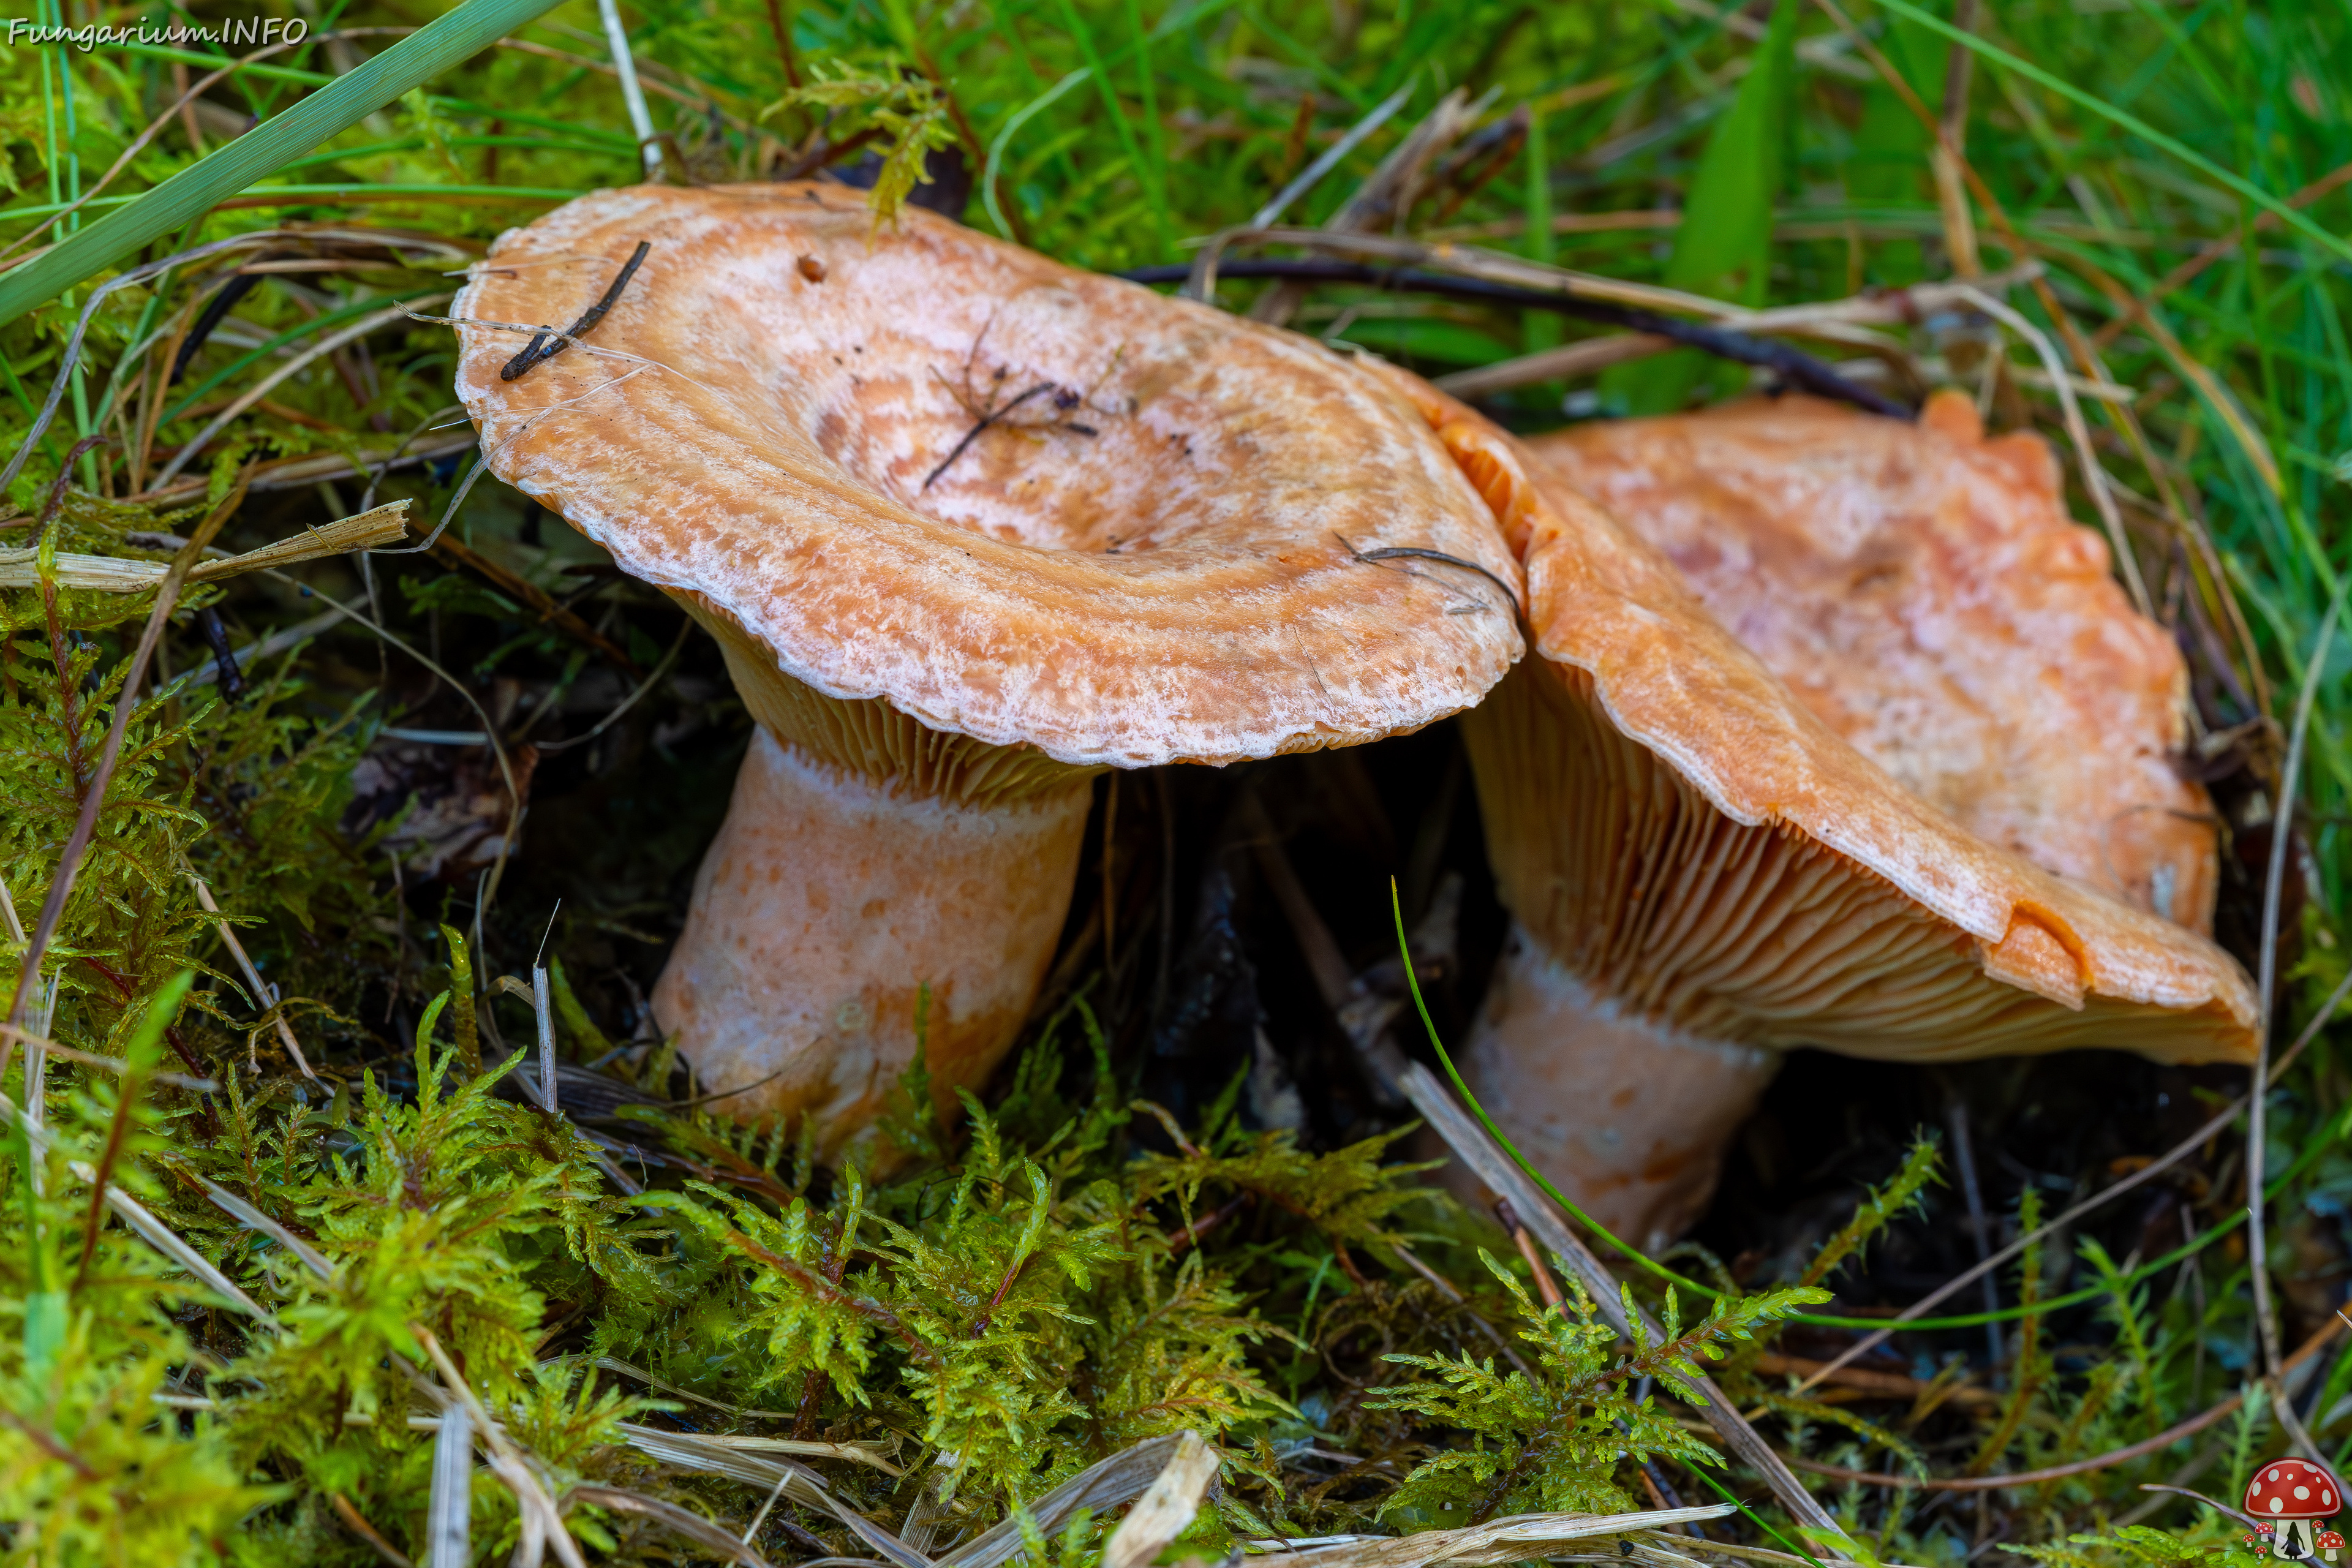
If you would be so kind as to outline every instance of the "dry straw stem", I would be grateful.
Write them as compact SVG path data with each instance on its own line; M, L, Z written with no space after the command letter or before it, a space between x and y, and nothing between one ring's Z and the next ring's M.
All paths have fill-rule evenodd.
M863 1541L877 1559L897 1568L997 1568L1025 1550L1023 1520L1050 1535L1082 1509L1097 1514L1148 1495L1173 1472L1167 1495L1178 1494L1197 1468L1206 1467L1192 1495L1195 1503L1215 1468L1216 1456L1189 1431L1145 1440L1098 1462L945 1557L929 1558L837 1497L816 1473L793 1461L764 1459L747 1450L751 1442L781 1448L784 1443L765 1439L726 1439L620 1423L619 1429L631 1448L667 1464L773 1490L795 1504L829 1510ZM1175 1508L1163 1500L1153 1518L1164 1521Z
M452 1404L437 1427L434 1444L425 1531L427 1568L470 1568L470 1484L472 1469L472 1448L469 1416L462 1405Z
M880 1559L897 1568L929 1568L929 1560L836 1496L817 1473L791 1459L768 1459L702 1435L668 1432L625 1422L617 1425L625 1441L638 1452L669 1465L781 1492L785 1499L799 1505L829 1511Z
M2155 608L2127 536L2106 474L2097 459L2072 380L2049 337L2014 309L1969 285L1954 287L1954 297L1997 321L2030 342L2043 363L2061 405L2064 424L2075 450L2084 483L2108 534L2118 566L2142 616L2155 620ZM2095 377L2100 374L2095 362L2084 367Z
M222 554L192 566L184 575L189 584L218 581L252 571L286 566L397 542L405 537L406 500L399 500L355 516L343 518L242 554ZM38 547L0 548L0 588L33 588L47 579L59 587L131 594L154 590L169 574L169 566L161 563L82 553L58 552L51 556L52 571L42 572Z
M1491 1191L1508 1200L1537 1237L1576 1274L1604 1320L1629 1339L1632 1331L1618 1282L1567 1226L1549 1202L1457 1103L1423 1064L1409 1064L1400 1087L1455 1156ZM1739 1458L1765 1480L1783 1507L1801 1526L1837 1541L1847 1532L1820 1504L1710 1378L1693 1380L1706 1400L1699 1412ZM1664 1337L1644 1313L1641 1324L1654 1341Z
M5 1032L30 1050L38 1049L41 1053L121 1076L131 1070L131 1065L124 1059L80 1050L62 1044L30 1028L17 1029L0 1024L0 1032ZM157 1069L146 1069L141 1077L198 1093L215 1092L221 1087L216 1080Z
M1293 245L1382 259L1402 267L1423 267L1517 288L1699 318L1708 323L1738 331L1785 332L1900 353L1903 345L1882 335L1859 330L1874 325L1903 325L1915 320L1923 302L1943 299L1933 291L1965 287L1958 284L1927 285L1828 302L1757 310L1676 289L1607 278L1453 242L1285 227L1223 230L1204 239L1181 292L1187 297L1205 300L1213 290L1218 267L1226 249L1243 246ZM2042 268L2032 263L1976 281L1977 286L2005 287L2039 280Z
M1206 1489L1218 1473L1219 1457L1197 1434L1187 1431L1179 1435L1178 1447L1120 1524L1105 1548L1101 1568L1147 1568L1193 1521Z
M570 1495L574 1500L617 1511L631 1512L651 1520L670 1531L747 1568L771 1568L767 1559L745 1541L740 1540L717 1525L675 1504L624 1489L586 1484L572 1489Z
M11 459L0 472L0 496L15 482L55 417L79 361L89 327L101 303L117 289L142 282L174 267L231 250L256 248L281 236L274 229L218 241L137 266L97 286L90 292L60 355L58 367L42 406ZM0 278L0 289L5 289L7 279Z
M278 385L316 361L357 340L414 315L411 302L402 302L363 317L294 355L228 405L159 470L153 482L157 489L167 485L216 437ZM450 297L446 292L412 302L416 307L437 305Z
M2030 262L1970 284L1929 283L1831 301L1757 310L1717 310L1713 324L1757 335L1813 335L1826 329L1906 322L1951 307L1979 289L1998 292L2033 279L2042 272L2039 262ZM1620 333L1582 341L1447 375L1434 382L1441 389L1465 398L1548 380L1565 379L1667 351L1675 346L1668 339L1647 333ZM1917 368L1899 344L1872 337L1874 352L1889 352L1916 375Z
M1420 192L1427 167L1470 131L1493 98L1492 92L1473 105L1465 89L1456 88L1444 94L1429 113L1399 143L1325 223L1319 232L1373 233L1394 227ZM1249 312L1251 319L1285 326L1307 292L1302 283L1277 283L1256 299ZM1253 219L1254 226L1264 228L1275 221L1263 211ZM1287 204L1292 193L1286 192L1269 209ZM1417 84L1417 76L1400 90L1400 97Z
M273 988L265 984L211 894L209 888L184 860L182 868L194 889L201 906L214 919L214 922L250 989L254 1006L266 1012L275 1026L278 1036L303 1076L313 1082L319 1082L273 994Z
M1280 1562L1307 1568L1423 1568L1429 1564L1492 1565L1569 1555L1551 1548L1567 1542L1603 1537L1620 1538L1672 1525L1721 1518L1738 1511L1736 1504L1727 1503L1612 1515L1562 1513L1519 1515L1463 1529L1427 1531L1400 1538L1364 1537L1280 1554ZM1635 1555L1656 1554L1644 1559L1652 1564L1689 1562L1676 1552L1647 1544Z
M2261 1012L2245 1155L2249 1267L2258 1335L2274 1408L2296 1444L2315 1464L2327 1462L2282 1390L2279 1332L2268 1277L2263 1181L2266 1152L2269 1045L2274 1005L2281 900L2288 845L2294 837L2294 807L2314 708L2345 599L2340 589L2323 618L2305 670L2273 813L2263 909L2258 989Z
M542 1535L567 1568L587 1568L579 1547L563 1523L561 1513L536 1472L490 1417L466 1380L429 1330L412 1322L409 1332L424 1349L456 1400L444 1408L462 1408L479 1435L490 1468L515 1495L527 1543ZM448 1395L418 1380L429 1394Z
M206 547L245 500L250 470L190 534L161 577L156 598L120 690L100 758L84 788L79 814L59 858L58 867L21 961L17 983L6 1016L7 1030L0 1035L0 1075L5 1075L37 983L40 965L75 883L114 771L141 686L182 589L193 575Z
M1956 121L1931 112L1907 80L1855 26L1834 0L1816 0L1935 140L1939 184L1945 190L1948 229L1955 239L1972 234L1967 208L1946 173L1955 170L1991 219L2003 245L2015 256L2027 258L2041 253L2021 237L1995 195L1965 156L1958 143ZM2065 258L2071 268L2089 280L2121 310L2138 307L2140 319L2176 372L2197 387L2274 494L2283 492L2283 479L2267 444L2218 376L2188 353L2153 309L2086 258L2077 256ZM2135 413L2126 405L2110 410L2142 465L2154 479L2174 529L2194 542L2227 617L2231 621L2263 713L2269 712L2267 689L2256 648L2203 522L2181 505ZM2080 369L2094 381L2108 380L2094 344L2084 336L2045 278L2032 282L2036 299L2061 331ZM1955 85L1965 91L1965 63L1971 50L1954 50Z

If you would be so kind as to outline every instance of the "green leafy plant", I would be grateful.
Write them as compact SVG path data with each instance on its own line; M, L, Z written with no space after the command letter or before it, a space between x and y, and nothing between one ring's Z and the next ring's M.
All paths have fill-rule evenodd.
M1687 1400L1700 1397L1691 1381L1706 1375L1698 1365L1800 1306L1827 1300L1827 1292L1799 1286L1716 1304L1696 1322L1685 1329L1674 1290L1665 1293L1659 1339L1651 1341L1627 1295L1634 1341L1628 1354L1612 1353L1615 1331L1599 1319L1590 1297L1571 1279L1570 1297L1558 1310L1538 1307L1517 1279L1482 1252L1481 1260L1511 1294L1520 1317L1516 1335L1534 1355L1533 1368L1497 1373L1494 1361L1402 1355L1391 1359L1431 1375L1378 1395L1375 1408L1410 1411L1429 1424L1469 1434L1470 1446L1444 1452L1417 1467L1391 1496L1383 1512L1414 1510L1422 1519L1448 1525L1475 1524L1503 1514L1539 1511L1622 1512L1636 1506L1614 1480L1622 1455L1643 1462L1654 1453L1694 1465L1721 1466L1721 1457L1678 1425L1637 1386L1651 1379Z

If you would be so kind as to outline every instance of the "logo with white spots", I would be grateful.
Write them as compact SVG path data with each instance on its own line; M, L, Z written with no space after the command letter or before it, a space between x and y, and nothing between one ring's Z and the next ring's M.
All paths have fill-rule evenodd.
M2250 1480L2245 1493L2243 1514L2255 1528L2245 1539L2250 1547L2286 1561L2335 1563L2347 1545L2344 1536L2326 1524L2342 1507L2342 1484L2323 1466L2288 1458L2266 1465Z

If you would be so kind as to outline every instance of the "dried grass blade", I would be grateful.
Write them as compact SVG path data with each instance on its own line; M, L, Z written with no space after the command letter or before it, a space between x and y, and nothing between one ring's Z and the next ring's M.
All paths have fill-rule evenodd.
M463 1413L480 1431L488 1466L514 1495L519 1510L526 1518L537 1514L543 1535L553 1542L558 1557L569 1568L586 1568L585 1561L541 1480L482 1405L433 1332L414 1322L408 1325L411 1335L422 1346L447 1387L436 1390L426 1380L418 1380L426 1392L444 1403L442 1433L446 1434L455 1416Z
M1689 1521L1720 1518L1737 1511L1735 1504L1716 1505L1614 1515L1564 1513L1520 1515L1459 1530L1429 1531L1403 1538L1371 1538L1284 1555L1286 1563L1310 1564L1315 1568L1422 1568L1428 1563L1496 1564L1560 1554L1543 1549L1552 1543L1624 1534Z
M1103 1568L1145 1568L1193 1521L1207 1487L1218 1472L1219 1456L1195 1433L1181 1433L1177 1449L1112 1536L1103 1556Z
M314 1083L319 1081L282 1011L278 1008L276 991L263 982L230 923L222 915L207 886L184 858L181 868L195 889L200 904L211 918L252 991L254 1005L267 1011L279 1038L303 1076Z
M671 1503L623 1489L597 1486L574 1487L570 1495L578 1501L620 1511L632 1512L656 1521L668 1530L748 1568L772 1568L767 1559L751 1546L709 1521Z
M622 1422L618 1427L626 1442L640 1452L664 1462L765 1488L782 1487L786 1498L801 1505L826 1510L896 1568L933 1568L932 1561L835 1496L818 1474L793 1461L758 1458L739 1448L698 1436L668 1432Z
M266 1325L277 1327L276 1317L253 1300L197 1250L134 1198L110 1184L105 1189L105 1203L145 1240L231 1304ZM0 1119L14 1118L37 1152L47 1153L54 1142L44 1128L28 1116L4 1094L0 1094ZM84 1161L71 1161L68 1167L78 1181L94 1182L98 1173Z
M462 1402L454 1401L445 1409L435 1438L426 1529L426 1562L429 1568L469 1568L472 1559L470 1545L470 1489L473 1466L473 1446L469 1415Z
M264 568L287 566L334 555L400 542L406 537L408 500L403 498L310 530L305 532L237 555L200 563L188 574L192 582L211 581Z
M332 1264L310 1244L242 1198L199 1174L196 1179L202 1184L214 1204L246 1226L275 1240L323 1281L331 1282L337 1273Z
M278 1323L273 1314L258 1305L165 1223L120 1188L110 1184L105 1191L106 1202L137 1234L213 1290L257 1321L274 1328ZM70 1167L78 1178L86 1181L94 1178L95 1171L77 1161Z
M1622 1333L1631 1334L1617 1280L1561 1219L1557 1211L1464 1110L1425 1066L1410 1064L1401 1088L1456 1157L1493 1192L1509 1199L1538 1239L1577 1274L1600 1313ZM1695 1381L1706 1402L1699 1412L1739 1458L1763 1479L1798 1524L1840 1542L1846 1533L1709 1378ZM1644 1314L1644 1325L1654 1342L1664 1336Z
M1094 1465L1025 1508L1026 1519L1050 1536L1081 1508L1098 1512L1140 1497L1165 1470L1189 1434L1177 1434L1142 1441ZM939 1562L939 1568L997 1568L1026 1549L1021 1518L1009 1518Z
M600 1370L612 1372L633 1378L656 1390L736 1415L757 1419L793 1420L795 1413L736 1406L701 1395L656 1377L633 1363L610 1356L592 1358L590 1364ZM814 1446L826 1448L879 1448L880 1445L869 1444ZM866 1458L863 1453L856 1456L845 1453L839 1457ZM899 1473L895 1468L889 1473Z

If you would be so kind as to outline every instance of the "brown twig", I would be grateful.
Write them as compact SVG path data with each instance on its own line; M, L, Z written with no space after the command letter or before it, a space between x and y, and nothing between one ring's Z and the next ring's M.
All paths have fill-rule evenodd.
M96 1473L88 1463L76 1455L47 1429L35 1425L5 1407L0 1407L0 1423L16 1431L54 1459L71 1468L85 1481L95 1480Z
M583 311L566 332L558 336L548 330L535 333L526 346L499 371L500 380L511 383L540 363L558 356L574 342L593 329L618 302L625 289L650 251L650 241L640 241L602 297ZM551 336L555 340L551 346L547 346Z
M767 9L787 88L797 90L801 85L793 41L790 23L783 11L781 0L767 0Z
M803 1289L830 1305L845 1307L892 1333L924 1361L936 1361L936 1355L897 1314L883 1305L839 1288L799 1262L771 1250L740 1231L730 1229L723 1238L746 1255L785 1275Z
M1548 1310L1567 1313L1565 1298L1543 1264L1534 1240L1508 1197L1498 1197L1493 1205L1496 1218L1512 1239L1530 1270L1539 1295Z
M373 1550L381 1560L392 1568L414 1568L411 1559L390 1543L341 1492L331 1494L331 1505L339 1521L353 1534Z
M1228 1203L1202 1216L1171 1235L1170 1238L1170 1254L1171 1258L1180 1255L1199 1242L1208 1233L1255 1201L1255 1194L1244 1192Z
M925 491L971 447L981 435L1004 416L1032 399L1054 388L1055 383L1045 381L1033 385L1002 405L983 413L951 450L927 476L920 489Z
M599 654L635 680L643 681L643 671L623 648L524 577L444 532L428 546L430 552L451 564L469 570L520 601L546 623Z

